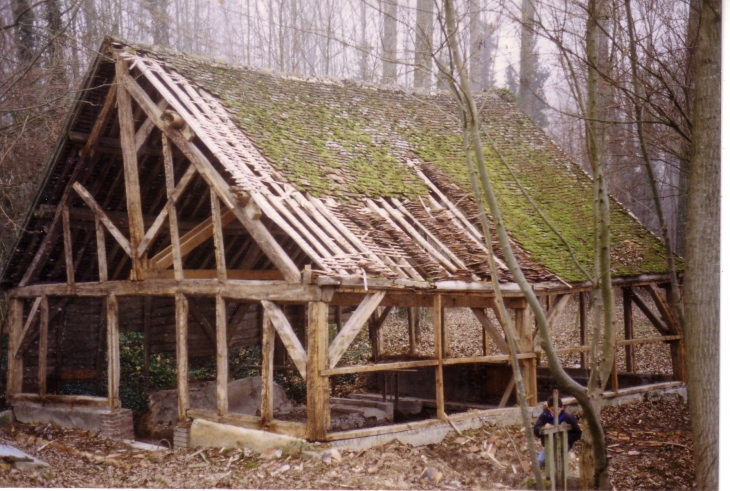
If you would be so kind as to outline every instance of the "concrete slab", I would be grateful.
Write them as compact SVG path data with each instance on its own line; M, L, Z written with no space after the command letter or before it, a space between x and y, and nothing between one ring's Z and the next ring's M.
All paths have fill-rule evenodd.
M40 467L46 467L48 464L14 447L4 440L0 440L0 461L4 461L10 463L15 467L21 470L25 470L34 469Z
M93 431L100 430L101 426L101 414L106 410L91 408L75 407L75 408L44 406L16 405L13 409L15 418L22 423L35 424L45 424L50 423L65 428L74 428Z
M290 455L295 456L300 455L301 451L308 448L309 444L305 440L284 435L259 430L243 428L204 420L196 419L191 426L190 443L190 448L201 447L214 447L247 448L261 454L272 448L281 449L284 456Z

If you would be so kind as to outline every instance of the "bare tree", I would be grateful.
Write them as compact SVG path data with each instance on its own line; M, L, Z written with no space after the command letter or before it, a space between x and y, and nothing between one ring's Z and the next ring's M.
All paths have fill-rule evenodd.
M383 71L382 82L385 84L392 84L396 83L398 62L397 52L398 36L398 0L383 0L383 51Z
M416 32L415 49L415 62L414 87L426 88L430 87L431 83L433 40L433 28L434 0L417 0L416 24L415 28Z

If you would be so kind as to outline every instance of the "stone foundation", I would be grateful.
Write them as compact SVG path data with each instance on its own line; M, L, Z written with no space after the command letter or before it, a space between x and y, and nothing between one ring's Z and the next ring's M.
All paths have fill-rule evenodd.
M101 413L100 418L100 432L102 436L113 439L123 439L134 440L134 430L133 417L131 409L121 409L117 411L106 411Z

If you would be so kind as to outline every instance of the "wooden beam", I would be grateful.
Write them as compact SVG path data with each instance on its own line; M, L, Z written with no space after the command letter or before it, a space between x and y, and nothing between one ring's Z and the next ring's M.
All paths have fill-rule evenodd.
M176 347L177 369L178 409L178 422L187 422L187 411L190 407L188 376L188 325L189 303L187 297L179 292L176 296Z
M212 216L202 222L179 239L180 243L180 251L181 257L185 257L196 248L215 235ZM164 270L173 264L173 246L171 245L162 250L149 260L150 269ZM221 214L221 226L225 226L235 219L235 214L228 209Z
M294 284L283 281L251 281L229 280L222 284L218 280L204 279L186 279L181 281L169 280L146 280L142 282L118 281L77 283L73 288L65 283L34 285L12 290L8 295L12 298L34 298L42 295L57 296L103 297L111 293L121 296L171 296L179 293L200 296L214 296L220 294L226 299L258 302L262 300L288 302L329 301L332 293L313 285Z
M95 226L97 250L97 257L99 277L99 282L104 282L108 281L108 271L106 250L104 229L101 221L98 215L95 215Z
M273 382L274 366L275 329L270 312L264 304L264 309L261 354L262 352L261 376L262 380L261 403L261 409L260 407L262 425L266 425L273 420L273 404L274 380Z
M671 333L665 324L654 314L650 308L630 287L626 287L630 291L631 299L635 303L661 335L665 336L671 334Z
M300 282L301 276L298 268L262 223L251 214L251 210L245 210L238 202L230 191L230 187L205 156L192 142L187 141L179 131L166 125L161 118L161 111L151 100L147 94L137 83L133 78L128 75L123 78L122 82L129 92L161 131L166 134L193 164L209 185L213 187L218 195L233 212L262 250L277 268L284 274L288 282ZM166 99L174 98L164 86L153 75L147 77Z
M435 388L436 410L437 419L444 420L448 419L445 410L443 367L442 328L442 308L440 295L434 295L433 313L434 333L435 356L438 362L435 368Z
M352 314L340 333L336 336L329 348L328 352L329 356L329 364L328 368L334 368L337 364L344 353L355 338L365 322L375 310L385 295L385 291L379 291L368 295L364 298L354 313Z
M409 337L409 356L415 356L417 351L416 326L416 318L418 315L418 310L414 307L408 307L408 315Z
M23 314L24 300L20 299L9 299L8 323L9 329L9 352L13 355L9 356L6 391L6 400L10 401L13 395L22 392L23 372L23 358L18 356L19 349L21 345L21 339L23 332Z
M62 208L63 238L64 246L64 254L66 270L67 283L72 286L75 282L75 271L73 259L73 244L71 236L69 212L67 205L63 205Z
M219 294L216 298L216 365L217 369L216 373L217 385L217 411L220 416L224 415L228 413L228 366L229 362L228 357L228 353L226 319L226 308L225 301Z
M135 148L138 155L139 155L145 142L155 127L154 123L151 118L148 117L142 124L135 134ZM157 104L158 108L162 111L166 109L168 105L167 101L163 97Z
M168 219L170 230L171 243L170 247L175 280L180 281L184 278L182 267L182 254L181 249L176 205L171 199L175 191L173 158L172 151L167 136L163 133L161 137L162 141L164 165L168 202L167 206L168 210ZM154 258L148 261L151 268L155 266Z
M328 312L328 305L323 302L310 302L308 307L307 388L307 431L308 439L312 441L322 441L326 439L330 416L329 397L329 378L319 374L327 368Z
M117 298L114 294L110 294L107 300L107 350L108 368L108 396L109 408L113 411L119 410L121 406L119 390L120 374L119 329L119 321L118 302Z
M190 165L176 187L169 194L167 202L145 234L136 251L137 255L142 258L152 242L156 237L164 224L165 220L168 216L171 208L174 207L177 201L189 184L195 174L195 170L194 166ZM165 160L168 158L169 144L163 144L163 152Z
M227 270L226 273L227 280L285 280L280 271L276 270ZM184 278L189 280L202 279L218 279L218 271L211 269L185 269L183 272ZM151 280L175 279L175 270L146 270L146 279Z
M225 246L223 238L223 226L221 216L220 201L212 188L210 192L212 223L213 227L214 249L216 263L216 267L219 281L223 282L227 279L226 274Z
M472 311L482 326L484 332L493 340L500 351L504 353L509 353L509 348L507 343L489 318L485 309L472 308Z
M24 325L22 323L22 309L23 303L21 300L21 324L22 328L18 331L18 336L16 346L14 351L11 351L13 357L20 357L22 353L22 347L26 344L28 344L29 339L28 339L42 300L43 295L36 298L29 312L28 316Z
M48 342L49 313L48 298L44 295L41 299L40 329L39 342L38 377L39 395L42 397L46 395L47 387L47 364Z
M93 156L96 146L111 113L115 106L116 100L117 83L112 83L101 110L95 122L90 135L71 174L55 212L54 216L43 240L19 284L20 287L28 285L39 269L45 263L55 241L61 219L63 206L67 204L72 185L77 179L82 169L86 167L89 161Z
M307 374L307 354L284 313L276 304L266 300L262 300L262 304L269 319L282 341L291 359L304 380L306 380Z
M674 310L667 301L656 285L654 283L641 287L650 294L670 334L682 334L682 329Z
M624 329L624 335L626 340L630 340L634 338L633 317L632 312L633 308L630 289L624 288L623 289ZM635 361L634 354L634 349L632 345L625 345L625 367L627 372L634 372Z
M144 237L144 225L140 192L139 174L135 141L135 126L132 108L132 100L124 84L117 89L117 105L118 109L120 134L123 156L125 190L127 210L129 217L129 250L134 251L130 255L132 262L132 269L130 275L130 280L140 280L144 279L143 263L137 255L136 251ZM130 75L126 61L119 58L116 63L116 70L117 80L122 80Z
M97 216L127 255L131 257L132 251L130 243L109 218L101 207L84 187L79 182L75 182L72 187L82 199Z

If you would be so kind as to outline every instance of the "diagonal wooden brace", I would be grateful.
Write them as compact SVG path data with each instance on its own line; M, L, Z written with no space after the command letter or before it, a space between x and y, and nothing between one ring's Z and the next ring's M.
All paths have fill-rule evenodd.
M328 352L328 368L334 368L346 350L352 342L366 321L379 305L385 295L385 291L379 291L365 296L365 297L340 332L335 338L329 347Z
M306 371L307 359L307 354L282 310L274 303L263 299L261 302L268 316L276 331L279 335L291 358L304 380L306 380L307 370Z

